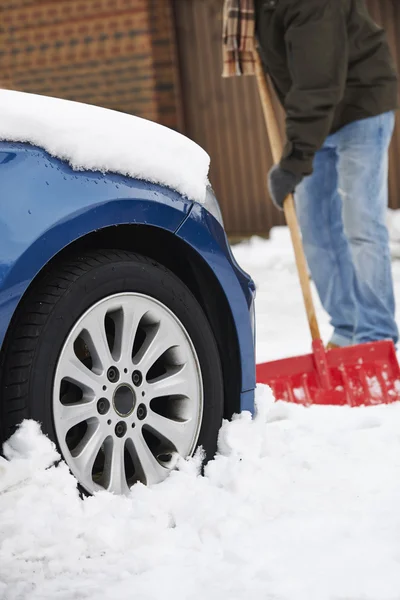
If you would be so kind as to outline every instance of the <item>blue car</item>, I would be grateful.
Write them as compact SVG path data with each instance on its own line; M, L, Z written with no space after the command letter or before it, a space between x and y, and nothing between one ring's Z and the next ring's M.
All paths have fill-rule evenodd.
M1 346L0 443L4 443L24 419L35 419L55 445L83 490L90 494L103 489L124 495L137 480L149 485L160 482L176 467L179 457L190 457L200 445L207 460L214 455L222 419L244 410L253 412L255 380L254 329L254 283L235 261L225 234L218 204L211 187L207 188L205 203L197 202L166 186L117 173L74 169L68 162L31 143L19 141L0 141L0 340Z

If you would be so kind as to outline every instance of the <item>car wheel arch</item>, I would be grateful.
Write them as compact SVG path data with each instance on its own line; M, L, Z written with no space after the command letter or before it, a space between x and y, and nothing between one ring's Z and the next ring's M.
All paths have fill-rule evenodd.
M81 251L104 249L126 250L141 253L159 262L174 272L187 286L197 299L204 311L214 332L222 363L224 386L224 417L229 419L233 414L240 412L241 374L241 367L236 330L228 301L217 278L203 258L188 244L169 231L155 226L133 224L106 227L82 236L69 244L52 257L33 279L21 298L18 304L40 279L44 272L53 267L55 263ZM18 310L17 306L14 317Z

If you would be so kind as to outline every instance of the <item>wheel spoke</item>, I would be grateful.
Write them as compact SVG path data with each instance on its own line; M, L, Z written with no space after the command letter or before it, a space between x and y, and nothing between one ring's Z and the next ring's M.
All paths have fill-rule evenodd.
M169 375L163 376L155 380L148 384L148 393L150 398L175 395L178 396L186 396L190 397L190 389L191 385L188 379L186 364L177 371Z
M114 438L112 444L106 452L106 457L105 468L104 468L108 482L107 490L117 494L125 494L129 493L129 488L126 479L124 455L125 447L125 440L120 438Z
M155 363L164 353L175 345L171 332L165 323L161 322L156 333L139 357L138 367L146 374Z
M76 425L93 417L97 417L96 405L96 401L94 400L88 402L82 401L82 402L64 405L60 403L58 410L58 418L63 425L66 432Z
M145 440L141 431L138 431L133 440L133 448L128 448L131 454L135 467L136 471L142 472L147 485L157 484L165 478L166 469L159 464L150 450Z
M91 435L84 437L78 448L78 452L72 459L78 472L82 473L82 478L87 481L92 479L92 471L94 462L104 441L106 436L100 423L98 423L96 427L90 428L92 431Z
M104 372L113 362L106 334L105 323L105 314L103 311L99 311L87 318L84 323L84 328L87 333L89 338L87 341L90 346L90 351L92 356L95 368Z
M141 311L137 311L133 306L131 302L127 301L123 303L122 308L123 318L116 342L118 346L118 350L119 360L127 360L131 361L134 343L139 323L143 313Z
M187 450L188 438L190 441L190 436L188 436L187 431L191 425L191 421L183 421L179 422L160 415L150 410L148 413L146 420L146 425L154 431L173 444L179 454L183 456Z
M60 381L64 379L75 384L83 390L91 392L95 395L97 392L100 383L98 375L89 369L77 358L74 353L59 366L59 371Z

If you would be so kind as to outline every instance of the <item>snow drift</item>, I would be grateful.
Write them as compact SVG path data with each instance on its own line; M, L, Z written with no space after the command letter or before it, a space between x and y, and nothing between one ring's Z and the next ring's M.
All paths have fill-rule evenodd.
M8 460L0 461L0 599L5 600L103 599L172 600L370 600L398 600L400 587L400 559L398 539L400 528L400 405L358 409L315 407L309 409L273 402L267 388L260 388L257 395L258 413L253 421L247 412L221 427L218 456L207 466L205 478L198 475L198 460L182 461L179 471L154 488L135 485L129 497L117 497L105 492L81 501L74 480L63 462L52 466L58 460L52 443L39 433L36 423L26 422L5 447Z

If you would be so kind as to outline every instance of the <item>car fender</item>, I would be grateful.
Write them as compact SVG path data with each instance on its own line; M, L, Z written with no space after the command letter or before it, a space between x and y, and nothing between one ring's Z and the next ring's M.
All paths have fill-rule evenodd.
M144 224L165 229L174 233L187 214L193 203L175 192L158 185L113 174L105 174L97 172L75 171L66 163L51 156L43 150L27 144L0 142L0 205L3 209L0 214L0 343L2 343L12 316L22 296L33 279L50 260L71 243L91 233L107 227L126 224Z
M254 311L255 285L251 277L239 267L231 251L224 229L210 213L198 204L193 204L190 212L175 234L192 248L207 264L218 280L229 305L236 331L242 368L242 397L241 404L242 410L253 410L254 389L256 385L255 374L254 325Z

